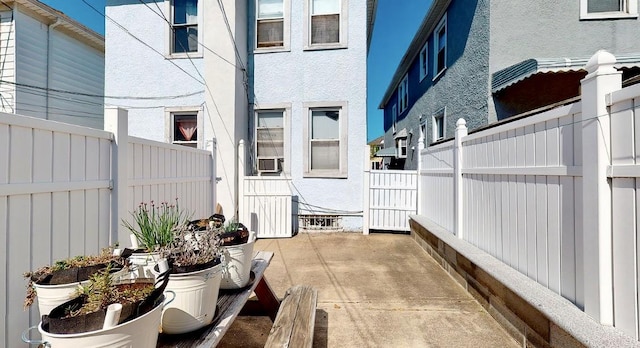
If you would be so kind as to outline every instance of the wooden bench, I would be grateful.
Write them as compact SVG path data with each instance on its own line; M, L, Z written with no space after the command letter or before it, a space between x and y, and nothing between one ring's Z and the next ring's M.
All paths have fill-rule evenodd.
M195 331L183 334L175 335L160 334L158 339L157 348L179 347L190 348L194 347L203 348L215 347L220 341L247 302L253 292L255 293L261 308L266 314L270 316L271 320L275 320L280 304L280 302L269 286L264 277L264 273L273 256L272 252L259 251L254 257L252 261L252 267L253 279L249 286L238 290L220 290L218 298L215 317L210 325Z
M309 286L297 285L288 289L277 313L274 323L264 348L276 348L288 347L299 348L312 347L315 321L315 316L317 300L317 290Z

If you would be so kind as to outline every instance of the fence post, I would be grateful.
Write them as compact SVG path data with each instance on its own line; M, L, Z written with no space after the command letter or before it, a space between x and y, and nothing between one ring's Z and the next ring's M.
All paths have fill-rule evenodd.
M121 219L126 218L128 213L127 207L128 183L128 171L127 167L128 159L128 111L121 108L105 108L104 121L104 130L111 132L113 134L112 155L112 162L111 223L110 246L117 242L128 246L129 239L129 233L125 231L121 224Z
M454 168L454 176L453 180L454 184L454 232L458 238L463 239L464 237L463 215L464 213L463 208L464 196L463 198L462 179L463 149L462 144L462 138L468 135L468 131L466 126L466 122L463 118L459 118L456 123L454 147L454 159L453 164Z
M245 206L245 184L246 166L245 159L246 161L245 150L245 143L244 139L240 139L238 146L238 195L237 199L238 205L238 221L244 221L244 223L249 224L251 220L246 211Z
M365 145L364 150L365 157L363 181L363 220L362 224L363 228L363 234L368 236L369 232L370 210L370 180L371 164L370 160L371 152L369 145Z
M583 194L596 199L583 199L582 221L583 225L584 285L584 311L604 325L613 325L613 295L611 211L611 187L607 177L607 168L610 163L610 121L606 101L606 95L621 88L622 73L613 68L616 60L613 54L600 50L593 55L585 67L588 73L581 82L582 98L582 123L582 142Z
M422 161L422 151L424 150L425 146L424 142L425 138L425 134L420 130L420 135L418 139L418 148L417 171L417 186L416 191L417 189L416 196L416 214L422 214L422 202L421 197L422 187L421 172L423 164ZM422 114L421 117L422 119Z
M217 181L218 183L217 170L216 158L217 148L217 142L216 138L212 138L210 142L211 144L211 180L212 188L211 186L212 202L213 206L210 212L214 212L217 213Z

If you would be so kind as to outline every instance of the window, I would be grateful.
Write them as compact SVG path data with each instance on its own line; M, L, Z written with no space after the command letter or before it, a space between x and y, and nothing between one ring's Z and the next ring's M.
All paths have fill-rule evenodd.
M637 0L580 0L580 19L599 19L622 18L635 18L638 16L637 5Z
M346 103L305 103L304 106L305 111L308 115L307 125L304 130L305 143L304 144L304 176L313 177L347 177L347 146L346 142L347 126Z
M337 215L321 215L299 214L299 225L301 230L309 232L310 231L337 232L342 232L343 230L341 217Z
M434 80L446 67L447 40L447 20L446 13L434 31L434 76Z
M198 0L171 0L171 33L170 54L198 52L199 48L198 29Z
M262 111L256 111L256 133L255 137L256 141L257 165L258 173L277 173L283 171L284 155L284 110Z
M395 103L392 107L391 115L392 117L392 129L393 133L395 133L397 129L397 109Z
M202 118L201 107L173 107L169 108L165 108L165 138L166 142L170 143L183 145L195 148L201 148L203 135L202 130Z
M288 47L288 38L289 34L288 29L288 0L256 0L256 49L275 49Z
M426 43L423 47L420 52L420 81L421 81L427 76L428 72L428 43Z
M398 87L398 97L399 113L401 114L405 111L408 106L408 74L406 74L400 83Z
M399 158L406 158L407 156L407 138L405 137L401 137L396 139L396 157Z
M442 139L445 137L445 125L446 121L445 114L446 113L444 108L439 111L433 116L433 139L431 140L436 141Z
M305 0L306 19L305 28L305 49L310 49L335 48L346 47L347 30L346 29L347 23L346 6L348 0Z

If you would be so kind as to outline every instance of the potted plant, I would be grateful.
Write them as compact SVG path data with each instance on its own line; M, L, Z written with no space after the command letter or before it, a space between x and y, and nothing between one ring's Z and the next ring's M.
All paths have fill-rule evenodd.
M249 283L251 264L256 237L253 231L250 232L243 224L238 222L232 218L224 227L224 231L221 236L221 240L224 269L220 287L222 289L236 289L244 287Z
M161 257L159 251L174 240L174 229L178 226L188 223L188 214L179 208L177 198L175 204L170 204L167 202L163 202L157 205L152 201L148 204L143 202L139 204L135 211L131 213L133 220L133 224L125 220L122 221L123 226L132 233L131 240L134 251L129 258L132 265L136 266L137 271L135 276L145 278L153 277L152 269Z
M186 225L179 226L175 230L175 237L172 243L162 249L162 253L167 259L172 269L167 286L168 290L175 292L175 300L164 309L162 319L162 333L175 334L189 332L210 324L214 318L222 272L220 257L220 228L216 228L213 223L205 230L196 230ZM160 272L160 264L154 268L155 272Z
M157 339L165 288L168 280L167 272L159 276L158 281L154 284L154 279L140 279L120 281L114 279L107 268L91 276L88 282L79 288L75 298L54 308L49 315L44 315L41 322L37 327L42 337L42 341L32 341L26 337L31 328L23 332L23 341L53 348L70 346L85 347L120 347L125 344L132 347L156 347Z
M122 269L125 264L125 260L113 252L114 248L104 248L99 255L78 256L54 262L53 265L42 267L34 271L26 272L24 275L28 280L26 297L24 303L24 309L29 308L37 298L39 314L44 315L48 314L54 307L71 299L81 282L86 282L91 275L109 266L112 272Z

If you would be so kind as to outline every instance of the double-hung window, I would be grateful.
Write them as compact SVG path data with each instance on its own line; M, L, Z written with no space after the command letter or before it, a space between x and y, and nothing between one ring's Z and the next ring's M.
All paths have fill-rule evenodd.
M256 0L256 49L274 49L285 48L288 44L288 15L288 4L289 0Z
M303 157L304 166L304 176L311 177L347 177L347 146L346 142L347 126L346 103L342 102L340 103L308 103L303 106L308 115L308 120L307 125L304 130L305 141L304 148L306 156Z
M395 133L397 129L397 108L395 103L392 107L391 115L392 121L392 129L393 133Z
M446 14L441 20L435 30L433 35L434 51L434 80L446 68L447 50L447 19Z
M347 16L346 9L348 0L304 0L306 9L305 40L305 49L311 49L334 48L346 47L347 35Z
M425 44L421 50L419 55L420 59L420 81L421 81L427 76L428 72L428 43L425 43Z
M198 19L198 0L170 0L171 6L170 53L175 54L198 52L199 48Z
M397 150L396 157L399 158L406 158L407 156L407 138L405 137L400 137L395 139L396 141L396 152Z
M405 111L408 106L408 74L406 74L400 83L398 87L398 102L399 108L398 112L401 114Z
M446 134L445 133L446 127L445 129L446 119L446 109L442 108L437 112L433 116L432 120L433 136L432 141L436 141L444 138Z
M257 169L259 173L276 173L282 171L285 158L284 141L285 141L284 132L284 110L261 110L256 112L256 136Z
M202 123L201 108L197 107L174 107L165 109L166 121L168 126L166 130L166 138L167 142L195 148L199 148L199 140L202 136L201 121Z
M638 7L637 0L580 0L580 19L602 19L625 18L633 18L638 17Z

